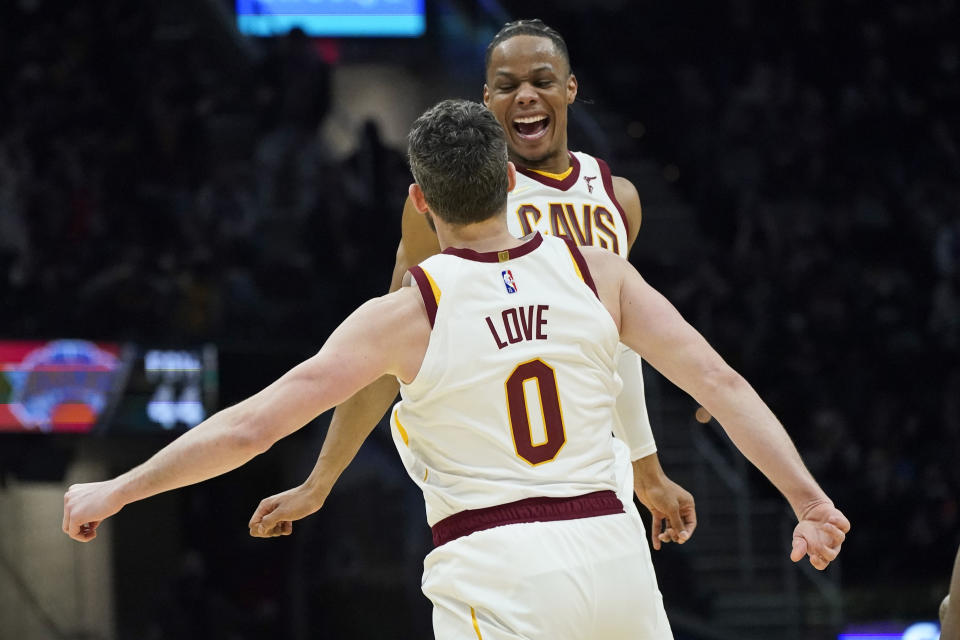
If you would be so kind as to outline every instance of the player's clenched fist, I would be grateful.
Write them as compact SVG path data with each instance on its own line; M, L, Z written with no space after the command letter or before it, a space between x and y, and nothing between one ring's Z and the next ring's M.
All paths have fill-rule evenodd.
M809 555L810 562L816 569L823 570L838 556L842 544L850 528L850 521L831 502L822 502L809 507L800 515L800 521L794 530L791 560L797 562Z
M82 542L87 542L95 538L97 528L102 521L118 512L125 504L118 498L112 481L71 485L64 497L64 512L62 530L73 539Z
M264 499L258 506L249 522L250 536L265 538L291 534L293 521L298 520L315 512L323 505L325 496L303 485Z

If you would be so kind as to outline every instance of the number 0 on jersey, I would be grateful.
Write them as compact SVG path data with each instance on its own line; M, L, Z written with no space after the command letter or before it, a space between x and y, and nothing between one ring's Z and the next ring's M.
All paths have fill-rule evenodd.
M505 382L505 391L511 430L517 455L532 465L536 465L553 460L565 443L565 431L554 369L538 358L517 366ZM524 383L529 380L536 380L538 403L542 415L546 437L543 442L534 445L534 437L529 418L529 406L526 389Z

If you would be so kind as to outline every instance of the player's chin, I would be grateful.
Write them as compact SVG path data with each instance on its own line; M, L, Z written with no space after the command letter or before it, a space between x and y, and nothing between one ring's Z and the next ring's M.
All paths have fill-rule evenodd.
M518 144L511 149L512 154L521 161L524 167L536 167L550 159L556 154L548 145L542 144Z

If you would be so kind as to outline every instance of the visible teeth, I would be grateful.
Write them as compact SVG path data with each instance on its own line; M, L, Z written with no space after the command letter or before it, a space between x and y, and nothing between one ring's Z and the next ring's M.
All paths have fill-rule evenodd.
M543 115L538 115L534 116L528 116L515 118L514 122L517 123L526 124L535 123L547 119L547 116Z

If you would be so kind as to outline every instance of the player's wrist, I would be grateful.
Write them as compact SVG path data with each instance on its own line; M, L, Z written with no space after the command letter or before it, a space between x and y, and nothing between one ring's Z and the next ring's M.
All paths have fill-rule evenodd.
M799 522L808 518L814 511L823 507L834 508L833 502L824 493L820 493L807 496L797 501L790 501L790 503Z
M323 472L311 474L301 486L301 490L322 505L336 481L338 474L335 475L329 472L325 471Z
M107 502L114 507L118 511L128 504L147 497L138 495L135 489L136 484L130 472L105 481Z
M650 487L663 485L667 479L666 475L661 466L656 452L645 456L632 461L633 472L634 476L634 482L637 487Z

